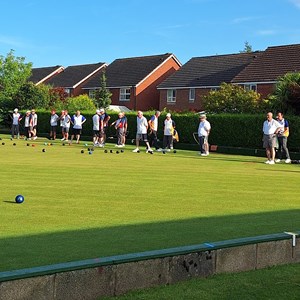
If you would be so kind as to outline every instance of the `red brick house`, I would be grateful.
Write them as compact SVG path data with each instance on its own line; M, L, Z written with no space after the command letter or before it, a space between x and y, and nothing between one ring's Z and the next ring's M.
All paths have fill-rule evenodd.
M105 63L100 62L100 63L80 65L71 66L67 67L64 71L47 81L47 85L48 84L56 88L64 88L65 92L70 96L77 96L83 93L82 87L88 80L96 76L108 65Z
M41 83L47 84L50 79L51 79L60 73L64 71L64 67L58 65L56 66L46 67L36 68L32 68L32 74L30 78L27 80L32 82L36 85L43 84Z
M112 105L116 105L125 106L131 109L138 110L159 109L159 92L156 87L169 76L181 67L181 64L175 56L170 53L165 53L167 54L139 57L117 59L105 68L107 83L107 87L112 94ZM83 88L90 96L95 89L99 89L100 85L100 76L94 76L93 78L87 81Z
M191 110L199 111L204 109L202 100L203 96L208 94L211 90L218 89L222 82L229 83L247 66L261 55L261 52L255 52L251 53L241 53L237 54L221 55L202 57L194 57L185 64L177 71L160 84L157 86L160 93L160 98L159 109L161 110L165 108L176 111Z
M262 98L264 98L274 91L275 84L279 77L291 72L300 72L300 44L295 44L293 45L289 45L269 47L258 57L254 60L232 79L231 83L242 85L247 89L252 89L260 93Z

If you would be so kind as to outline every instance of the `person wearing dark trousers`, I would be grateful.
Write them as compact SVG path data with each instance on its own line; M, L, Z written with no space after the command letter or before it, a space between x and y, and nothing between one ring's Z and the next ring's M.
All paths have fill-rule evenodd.
M173 149L173 135L175 127L175 123L171 118L171 114L169 113L167 113L166 118L164 122L164 131L163 144L163 148L164 150L169 151L172 149Z
M289 124L287 120L285 118L284 120L283 114L282 112L278 112L277 117L277 121L282 125L282 129L278 132L277 136L278 140L278 153L277 151L278 158L274 161L277 162L277 163L281 161L283 157L283 153L285 156L285 163L291 163L291 161L288 148L287 147L287 141L289 134Z
M156 151L157 150L159 149L158 142L157 134L158 126L158 119L160 115L160 111L156 111L154 115L152 116L148 122L150 130L149 137L149 141L150 147L155 147Z

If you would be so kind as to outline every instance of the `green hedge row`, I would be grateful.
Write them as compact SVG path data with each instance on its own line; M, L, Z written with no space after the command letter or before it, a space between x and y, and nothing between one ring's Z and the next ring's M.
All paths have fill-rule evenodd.
M252 148L262 148L262 126L265 118L264 114L258 115L216 114L214 115L208 115L207 119L211 124L212 128L209 143L221 146ZM197 132L199 119L197 114L186 113L188 114L173 114L172 117L176 124L176 128L178 131L181 143L194 144L193 132ZM300 117L294 116L287 116L290 126L289 148L296 150L300 147ZM49 126L50 112L38 112L38 133L49 133ZM128 121L128 139L135 139L136 127L136 113L132 112L126 114ZM92 137L92 119L93 113L89 112L81 112L87 118L87 122L83 125L83 136ZM163 121L166 117L164 112L159 119L159 138L162 139L163 133ZM115 136L115 129L111 126L108 131L107 136L111 137ZM111 118L110 123L116 120L118 117L117 113L110 113ZM145 113L144 116L149 120L151 113Z

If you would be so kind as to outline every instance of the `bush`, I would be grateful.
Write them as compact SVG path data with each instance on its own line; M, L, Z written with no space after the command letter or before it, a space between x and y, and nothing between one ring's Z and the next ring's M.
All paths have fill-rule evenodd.
M207 116L208 121L211 123L212 128L209 140L210 144L232 147L255 148L262 148L262 137L263 135L262 128L265 117L263 114L255 115L251 114L247 115L243 114L216 114ZM173 113L171 118L175 121L181 143L196 144L192 134L197 132L199 121L198 114L187 113L185 114L177 114ZM294 116L287 116L290 126L290 136L288 142L289 149L298 149L300 144L300 117ZM38 133L49 133L49 128L50 112L46 111L38 111ZM128 120L128 129L129 133L127 139L130 140L135 138L136 132L136 112L125 113ZM82 111L82 114L88 119L83 126L83 135L91 139L92 135L92 117L95 112L87 111ZM158 137L162 141L163 133L163 123L166 114L163 112L159 119ZM118 118L118 113L114 112L107 112L111 117L110 124ZM108 137L114 137L116 133L114 127L109 127L107 134ZM149 120L153 112L147 112L143 115Z
M207 96L204 96L204 106L206 110L212 113L253 113L257 112L260 108L260 94L257 93L251 90L249 91L245 90L244 88L237 85L222 83L219 90L215 91L211 91Z
M84 111L92 111L96 108L92 99L87 96L89 95L80 95L76 97L70 97L66 99L67 106L66 109L70 112L76 112L77 110Z

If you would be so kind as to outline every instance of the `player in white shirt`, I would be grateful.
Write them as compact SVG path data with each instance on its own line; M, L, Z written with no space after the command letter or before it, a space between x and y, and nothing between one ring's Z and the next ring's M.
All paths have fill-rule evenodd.
M73 125L71 139L71 144L75 135L76 137L76 142L78 145L80 137L82 130L82 125L86 122L86 118L82 115L81 114L79 110L77 110L75 115L73 115L72 119L71 117L71 121Z
M100 131L100 110L97 109L95 114L92 118L93 126L93 142L94 146L98 146L99 145Z
M22 119L22 118L17 108L15 108L12 117L12 125L11 134L11 138L14 138L16 134L17 139L19 139L20 133L20 127L19 129L20 122Z
M142 112L138 110L137 115L137 124L136 143L136 149L133 150L133 152L139 152L139 145L140 141L144 141L147 147L146 152L149 153L153 153L153 151L150 146L147 137L148 123L146 118L144 117Z
M156 111L154 115L150 118L149 122L148 122L150 130L149 139L149 143L151 147L154 146L157 151L159 149L158 142L157 134L158 126L158 119L160 115L160 111Z
M163 145L163 149L167 150L165 151L170 151L170 149L173 149L173 136L175 127L175 123L171 118L171 114L169 113L167 113L166 118L164 122L164 130Z
M33 139L34 140L38 139L37 138L37 115L34 109L31 110L30 127L30 132Z
M50 122L50 140L55 140L56 138L56 133L57 129L58 121L60 118L56 113L56 111L54 110L51 111Z
M210 123L206 120L206 115L204 114L202 114L199 116L200 120L198 130L198 136L199 140L200 152L199 154L202 156L206 156L209 155L209 150L208 137L210 133L211 127Z
M264 163L269 164L275 164L275 148L277 140L277 136L276 136L279 131L283 129L284 126L280 124L280 123L273 119L273 115L270 111L267 114L267 119L263 124L263 146L266 150L266 153L268 160Z
M63 136L61 140L64 141L68 141L70 125L71 121L71 117L69 115L67 110L63 111L60 119L61 119L62 134Z

